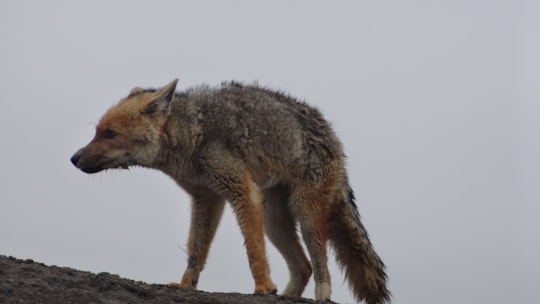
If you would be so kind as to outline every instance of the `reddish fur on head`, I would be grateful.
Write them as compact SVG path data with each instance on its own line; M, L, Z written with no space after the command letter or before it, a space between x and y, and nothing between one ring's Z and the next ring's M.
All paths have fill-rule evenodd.
M95 173L106 169L121 168L127 168L134 165L151 166L159 152L160 142L160 131L169 113L168 109L173 99L177 80L156 91L145 91L139 88L133 89L128 97L122 100L108 111L101 119L97 126L95 135L90 143L76 152L71 159L73 164L86 173Z

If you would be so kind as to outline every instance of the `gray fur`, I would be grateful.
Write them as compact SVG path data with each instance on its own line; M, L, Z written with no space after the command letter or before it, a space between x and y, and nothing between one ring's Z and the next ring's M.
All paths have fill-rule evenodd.
M391 297L386 287L384 265L374 250L360 219L348 181L344 162L345 156L340 142L329 124L317 109L286 94L254 85L244 85L234 82L225 83L218 87L200 86L175 94L176 80L164 87L156 90L133 89L128 97L106 113L98 126L94 140L75 154L71 161L84 172L93 173L106 169L126 167L136 165L158 169L169 175L193 197L192 221L188 243L189 263L179 287L195 288L222 213L224 200L231 203L245 238L250 265L256 284L256 292L267 293L275 291L264 252L263 224L269 238L286 259L291 276L284 294L300 297L312 271L316 282L315 299L326 300L330 298L330 276L327 266L327 241L335 248L337 261L342 267L356 298L370 304L387 303ZM296 229L298 224L311 259L311 266L300 244ZM116 138L104 138L103 133L112 131L119 134Z

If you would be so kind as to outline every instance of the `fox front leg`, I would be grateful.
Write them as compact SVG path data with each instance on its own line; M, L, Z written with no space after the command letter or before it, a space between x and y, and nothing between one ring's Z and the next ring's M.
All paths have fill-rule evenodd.
M250 269L255 282L255 293L262 294L277 293L276 285L271 281L269 267L266 256L263 222L263 212L262 195L258 187L247 171L240 171L237 166L235 170L230 168L226 171L226 175L216 175L215 184L218 192L221 192L231 204L237 218L238 223L245 240L245 245L249 262Z
M188 247L188 264L183 276L180 284L176 283L172 283L171 285L183 288L192 289L196 289L199 279L199 273L203 270L208 254L211 243L215 235L216 230L221 218L223 212L225 200L213 193L210 189L204 188L190 189L193 198L192 203L191 225L187 247Z

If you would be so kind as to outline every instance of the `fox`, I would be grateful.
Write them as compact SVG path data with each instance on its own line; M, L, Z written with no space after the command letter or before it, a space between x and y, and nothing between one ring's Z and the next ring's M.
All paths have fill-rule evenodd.
M290 277L282 295L300 298L312 274L315 282L315 300L326 301L331 299L331 282L328 267L327 248L331 247L356 300L372 304L390 303L391 295L388 289L384 263L376 252L360 219L353 191L349 184L342 144L329 123L318 109L286 93L258 85L229 81L217 86L199 85L176 92L178 78L164 86L156 89L133 88L128 95L107 111L99 121L93 139L71 157L72 164L84 172L90 174L112 169L126 169L137 166L159 170L169 176L191 196L191 220L187 245L187 266L180 282L169 284L181 288L196 289L226 202L232 207L245 242L249 265L257 294L276 294L277 288L270 276L270 268L266 257L265 234L284 258ZM299 230L310 258L306 254L300 242Z

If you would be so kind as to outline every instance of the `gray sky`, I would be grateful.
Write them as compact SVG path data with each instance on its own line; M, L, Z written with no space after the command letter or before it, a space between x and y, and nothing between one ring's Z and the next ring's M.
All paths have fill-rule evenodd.
M179 90L203 82L213 84L232 79L280 88L319 107L334 126L346 148L352 185L356 192L361 214L377 250L387 265L391 289L397 303L537 303L540 299L540 190L540 85L539 1L419 1L362 1L338 2L290 1L107 1L3 1L0 16L0 99L2 106L0 124L0 253L98 272L107 271L137 280L161 283L179 280L187 262L184 252L189 222L189 198L165 174L140 168L89 176L75 169L69 161L70 155L90 140L100 116L135 86L156 87L180 77ZM254 287L239 229L228 207L198 286L203 290L252 292ZM288 279L285 263L269 243L268 250L273 279L282 291ZM351 303L352 298L338 269L332 266L333 300ZM303 295L313 299L313 282Z

